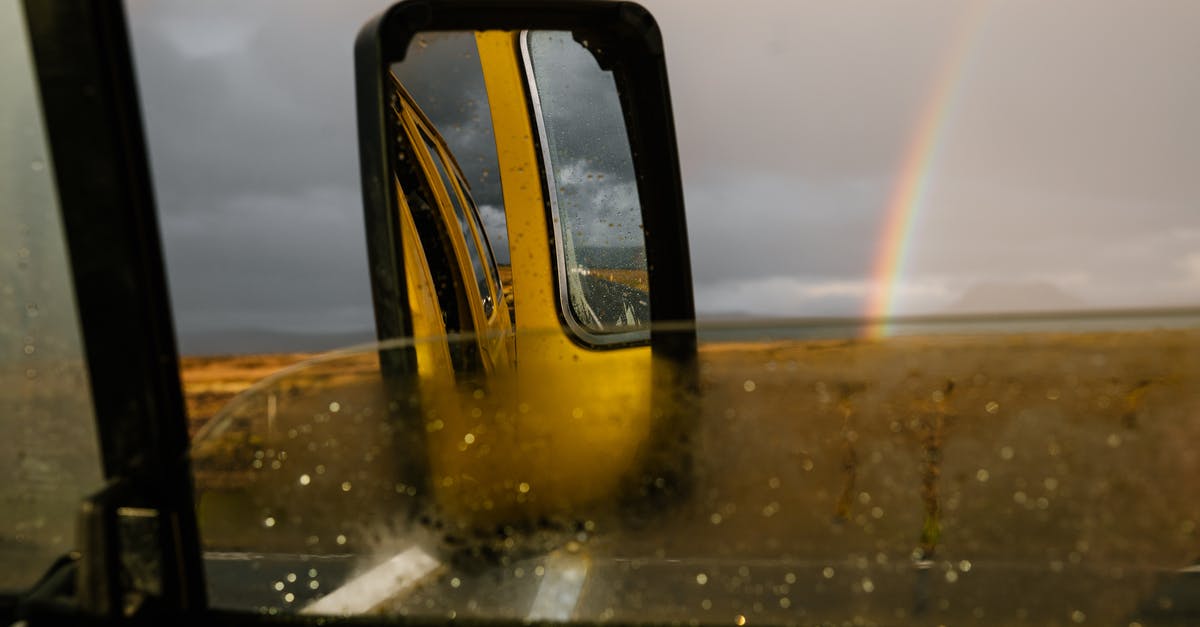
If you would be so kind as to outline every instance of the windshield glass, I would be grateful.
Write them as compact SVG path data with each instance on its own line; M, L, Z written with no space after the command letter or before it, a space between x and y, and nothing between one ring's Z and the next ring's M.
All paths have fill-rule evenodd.
M193 460L212 604L255 611L535 620L772 623L1012 622L1125 624L1135 616L1170 613L1197 600L1191 583L1200 549L1195 481L1200 465L1193 444L1200 436L1200 312L1171 311L1109 319L1081 332L1069 318L918 321L908 332L879 339L843 324L707 326L695 362L654 360L655 398L645 405L624 386L614 386L605 402L586 402L513 376L469 377L451 381L386 373L379 355L411 348L412 342L372 345L315 358L270 377L235 398L195 438ZM621 373L585 363L562 366L579 387L619 378ZM651 460L639 445L667 429ZM641 434L631 439L606 438L612 426ZM655 328L657 335L691 332L685 328ZM652 416L650 430L637 431L641 415ZM661 490L643 490L646 473Z

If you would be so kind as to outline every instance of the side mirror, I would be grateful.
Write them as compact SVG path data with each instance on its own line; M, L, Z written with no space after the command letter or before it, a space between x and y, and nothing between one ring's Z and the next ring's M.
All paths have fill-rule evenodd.
M629 502L630 496L685 492L691 415L678 400L694 388L694 306L681 182L661 34L649 12L632 2L494 2L408 0L396 4L362 28L355 47L363 197L378 338L383 341L405 338L456 338L380 352L381 366L396 390L421 389L420 412L408 409L392 417L413 457L403 473L406 484L428 486L440 510L463 526L478 526L477 501L490 501L491 486L455 494L462 476L519 484L513 473L555 474L555 488L540 493L541 502L558 506L488 514L486 525L512 517L576 515L583 502ZM459 445L474 427L497 430L487 421L431 430L421 415L457 416L472 410L452 400L455 388L512 400L513 407L540 407L504 427L526 435L495 447L504 453L463 463ZM517 452L533 446L538 456Z
M352 562L394 541L423 551L421 578L442 560L484 567L530 551L549 553L587 533L637 527L690 493L693 471L696 341L684 211L661 39L652 17L636 4L619 2L451 1L411 0L395 5L362 28L355 48L363 197L379 344L316 358L257 384L230 403L192 441L199 524L206 551L328 556L315 587L292 589L298 578L273 582L285 605L317 613L366 611L385 601L359 598L354 608L333 603L344 596L361 597L350 577ZM238 590L212 590L218 603L240 603ZM396 580L395 573L370 573L366 580Z

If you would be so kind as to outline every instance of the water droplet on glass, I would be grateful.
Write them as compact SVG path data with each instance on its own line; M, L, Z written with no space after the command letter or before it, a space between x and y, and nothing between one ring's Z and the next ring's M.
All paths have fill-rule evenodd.
M333 413L338 413L341 408L340 403L334 401L329 404L329 410Z
M263 520L263 525L268 528L274 527L276 524L276 519L273 517L268 517Z
M704 585L707 583L708 579L707 575L704 573L700 573L695 576L696 582L700 585Z
M752 380L749 379L744 382L743 387L746 392L751 392L755 391L756 387L756 383Z
M282 581L276 581L273 586L276 591L281 591L284 589L285 585Z
M292 583L296 582L298 576L294 573L288 573L286 577L287 582Z
M861 587L865 593L870 593L874 591L875 587L872 580L869 578L864 578L861 582Z
M340 534L336 537L336 543L339 545L345 545L347 541L346 535Z
M833 568L828 566L822 569L822 574L825 579L832 579L835 573Z
M299 478L300 485L305 486L309 485L311 482L311 477L307 474L302 474Z
M347 492L351 491L352 487L352 486L351 482L347 481L345 481L341 484L341 488L343 492Z

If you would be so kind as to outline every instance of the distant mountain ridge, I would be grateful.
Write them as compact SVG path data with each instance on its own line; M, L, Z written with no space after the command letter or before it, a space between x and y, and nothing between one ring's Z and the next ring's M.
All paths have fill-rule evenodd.
M204 356L312 352L322 352L376 341L374 329L368 329L340 332L316 332L310 333L255 329L233 329L220 331L183 332L178 335L179 353L188 356Z
M944 309L944 313L960 314L975 313L1007 313L1030 312L1075 311L1089 308L1089 304L1053 284L1045 281L1024 281L1018 282L988 281L973 284L966 289L959 298Z

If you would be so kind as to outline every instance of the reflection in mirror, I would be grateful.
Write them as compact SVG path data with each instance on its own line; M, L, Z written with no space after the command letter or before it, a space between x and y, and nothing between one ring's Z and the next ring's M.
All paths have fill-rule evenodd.
M414 37L404 60L391 66L399 141L398 168L423 173L414 163L439 171L425 178L440 178L446 199L460 211L441 161L453 162L449 170L461 170L460 185L467 211L458 215L471 270L455 268L438 278L436 259L451 257L435 250L438 238L457 239L457 234L437 234L436 221L423 220L410 198L418 236L442 295L442 310L460 309L450 287L477 283L482 293L491 274L498 303L524 283L526 298L551 298L556 301L561 322L588 345L644 341L650 316L645 241L631 150L617 85L610 70L603 69L594 54L567 31L542 31L521 33L425 32ZM522 155L497 150L496 133L514 132L493 109L498 93L502 107L516 99L532 118L533 129L523 135L524 144L537 153L542 197L513 194L505 185L524 188ZM518 254L547 258L555 264L548 284L510 270L511 258ZM520 63L524 76L506 84L504 60ZM548 245L539 251L527 236L530 229L546 230ZM481 42L501 36L508 54L497 54L494 44L481 55ZM545 215L544 222L512 220L513 213ZM493 297L483 294L484 317L490 316ZM507 207L505 202L539 202L538 207ZM467 222L476 222L477 244ZM426 123L405 123L405 115ZM480 267L491 257L492 268ZM453 330L469 331L471 327L462 325Z
M649 312L646 258L640 205L629 142L616 85L610 71L603 70L595 56L567 32L523 32L522 47L538 125L551 208L558 237L560 288L566 292L572 317L592 335L639 328L649 322Z
M410 46L404 61L392 65L391 72L413 99L438 132L461 169L486 231L486 240L491 244L496 261L502 266L509 265L509 250L504 212L504 201L498 169L498 161L488 97L474 32L420 33Z

